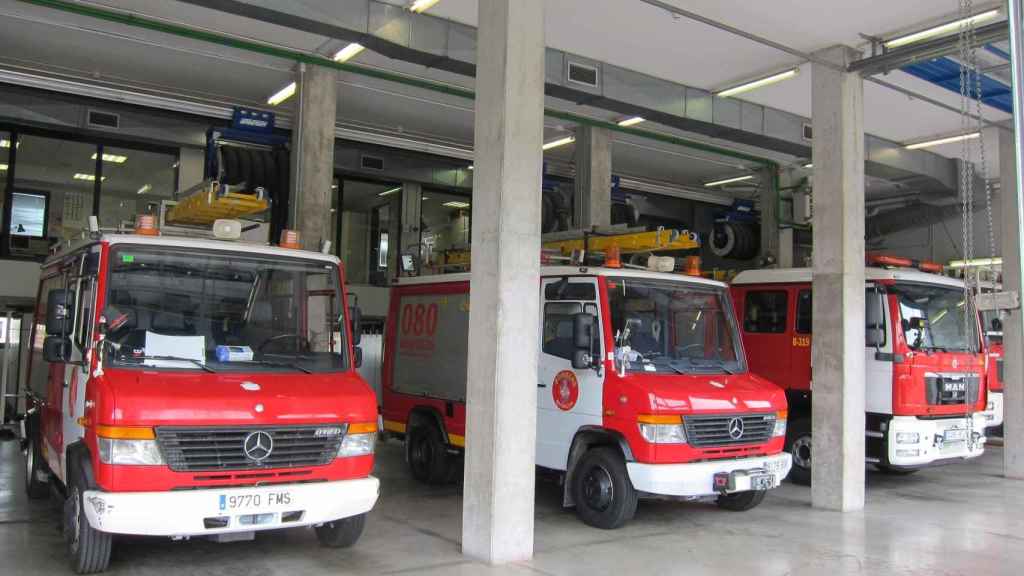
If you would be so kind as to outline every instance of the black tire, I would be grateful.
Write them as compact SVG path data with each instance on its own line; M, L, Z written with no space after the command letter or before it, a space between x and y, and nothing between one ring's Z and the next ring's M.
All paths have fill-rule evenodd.
M919 469L894 468L890 466L882 464L875 464L875 468L881 473L894 476L907 476L915 473L919 471Z
M721 508L727 510L740 512L752 509L761 504L767 494L767 490L753 490L728 494L722 494L717 497L716 504Z
M793 464L787 479L796 484L807 486L811 486L811 421L807 419L799 419L790 423L787 436L785 450L793 456Z
M234 185L241 181L242 177L239 173L239 162L236 148L232 146L221 146L220 149L222 165L221 168L222 173L221 176L223 184Z
M241 192L248 192L253 187L252 180L253 176L252 167L253 162L252 155L252 151L244 148L237 148L236 152L238 164L238 177L235 181L240 184L244 183L245 187Z
M365 528L366 514L361 514L345 518L325 523L315 528L316 534L321 546L332 548L346 548L355 544L359 539Z
M729 257L732 252L736 249L737 239L735 231L730 223L716 223L713 227L708 239L710 248L713 254L721 258Z
M411 473L416 480L428 484L435 485L447 483L452 476L451 461L447 445L443 438L440 430L437 426L428 424L420 424L413 427L407 435L407 460Z
M71 568L78 574L92 574L105 571L109 564L112 545L112 535L94 529L89 523L84 510L84 492L89 486L84 473L76 466L72 473L72 478L68 486L68 495L64 505L64 534Z
M605 446L590 449L581 457L573 473L572 488L578 517L586 524L600 529L617 529L634 517L638 501L638 495L629 478L624 458L618 449Z
M43 499L49 497L49 482L39 480L40 475L46 476L49 471L42 459L40 432L37 419L33 417L26 422L26 430L28 437L25 448L26 466L26 474L25 483L27 496L31 499Z

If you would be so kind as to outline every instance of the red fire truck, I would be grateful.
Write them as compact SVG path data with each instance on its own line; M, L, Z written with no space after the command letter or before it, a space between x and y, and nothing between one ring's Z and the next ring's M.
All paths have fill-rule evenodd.
M986 365L976 317L969 323L964 320L964 282L913 268L921 264L928 270L941 270L940 266L892 257L878 257L868 261L880 267L866 267L865 403L866 407L866 460L886 472L909 473L926 466L980 456L984 449L986 394L983 384ZM796 483L809 484L811 473L811 315L811 269L774 269L741 272L732 282L733 296L752 370L786 388L790 409L790 423L786 445L794 460L790 478Z
M537 466L562 474L565 506L574 506L585 523L607 529L619 527L634 515L638 497L653 495L715 499L721 508L744 511L759 504L790 470L790 456L782 451L787 411L783 391L748 371L725 284L680 274L607 267L543 266L538 286L541 300L539 374L522 376L537 383ZM408 464L414 477L429 484L451 481L464 445L469 306L469 273L428 277L404 278L393 288L386 332L383 406L384 430L405 439Z
M314 252L233 241L173 237L144 226L134 234L99 234L49 258L42 268L30 359L31 409L26 422L26 486L29 497L46 497L52 490L65 501L63 526L72 568L80 573L99 572L108 566L113 534L131 534L182 538L205 536L222 541L249 539L258 530L314 525L320 543L337 548L355 543L378 496L378 480L371 475L377 415L374 393L355 371L360 357L358 312L347 310L342 269L336 257Z

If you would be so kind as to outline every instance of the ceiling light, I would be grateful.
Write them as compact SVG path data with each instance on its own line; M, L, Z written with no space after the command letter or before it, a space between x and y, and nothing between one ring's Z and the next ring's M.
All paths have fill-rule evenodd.
M959 31L960 27L967 24L975 24L996 18L1001 12L997 9L993 9L967 18L960 19L930 28L902 36L883 42L886 48L895 48L938 36L948 34Z
M440 1L438 0L414 0L410 6L409 10L416 13L420 13L424 12L432 7Z
M333 61L341 63L346 62L360 53L366 48L358 43L352 42L334 54Z
M636 116L635 117L627 118L617 122L617 125L621 127L627 127L635 125L645 121L644 117Z
M706 187L713 187L731 183L749 180L754 178L754 175L746 175L742 176L739 176L708 182L703 185Z
M97 177L93 174L77 173L72 178L76 180L95 181ZM106 176L101 177L101 181L106 180Z
M807 163L803 165L803 168L808 169L814 168L813 167L813 163Z
M378 196L382 197L390 195L397 192L401 191L402 187L400 185L399 187L395 187L384 191L379 193L378 192Z
M970 139L975 139L981 136L980 132L970 132L972 133L963 134L931 140L905 145L905 148L911 150L919 149L944 144L957 142Z
M431 199L427 196L421 196L421 201L425 201Z
M8 164L0 164L0 171L7 171L8 169Z
M442 204L442 206L447 207L460 209L469 208L471 203L461 201L450 201Z
M474 170L474 165L470 164L472 165L469 165L467 169L471 171Z
M564 145L571 143L575 141L575 136L568 136L563 138L562 138L546 143L542 146L542 150L547 150Z
M267 103L270 105L275 106L283 102L295 94L297 87L296 81L290 83L268 98Z
M138 189L137 194L141 195L142 194L148 193L152 188L151 184L146 184L144 185Z
M953 268L982 267L1002 266L1004 260L1000 257L993 257L991 258L978 258L967 260L954 260L950 261L948 267Z
M0 148L10 148L10 140L8 139L0 139ZM18 148L20 148L20 140L17 145Z
M103 161L121 164L122 163L126 162L128 156L111 154L104 153L102 156ZM98 155L94 152L90 159L96 160Z
M726 89L715 94L720 97L729 97L795 77L799 72L799 68L794 68L789 70L755 80Z

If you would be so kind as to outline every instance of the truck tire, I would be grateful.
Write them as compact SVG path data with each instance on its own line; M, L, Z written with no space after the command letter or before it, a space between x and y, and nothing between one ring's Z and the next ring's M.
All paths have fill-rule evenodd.
M37 419L33 417L26 422L26 430L28 437L25 449L26 465L26 474L25 483L27 496L31 499L42 499L49 496L49 483L38 478L48 475L48 469L42 458L40 447L40 432Z
M96 530L90 525L85 513L84 491L89 487L85 474L78 465L74 465L72 477L68 487L68 496L64 504L64 532L71 568L78 574L92 574L104 571L109 566L112 544L112 535Z
M332 548L348 548L358 541L365 527L366 513L325 523L315 528L316 534L321 546Z
M729 494L722 494L717 497L716 504L721 508L727 510L740 512L752 509L759 505L764 499L768 490L752 490Z
M801 419L790 423L785 450L793 456L793 464L788 479L795 484L807 486L811 486L811 466L812 462L811 443L811 423L809 419Z
M428 484L436 485L448 482L451 477L451 465L447 446L438 427L427 424L418 424L409 431L407 441L407 459L410 470L414 478L419 481Z
M624 458L617 448L602 446L588 451L581 457L573 474L573 493L578 517L586 524L601 529L617 529L634 517L637 508L638 496L629 478Z

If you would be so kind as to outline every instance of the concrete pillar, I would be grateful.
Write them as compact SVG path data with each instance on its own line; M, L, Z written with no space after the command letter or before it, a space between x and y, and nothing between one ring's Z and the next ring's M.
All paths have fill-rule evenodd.
M861 510L864 504L865 452L865 406L864 393L865 360L864 151L863 111L863 83L859 75L816 63L812 67L812 106L815 203L813 218L813 305L812 434L813 438L812 505L818 508L846 511ZM818 57L844 68L849 61L860 58L860 53L842 45L818 52Z
M533 548L537 373L539 309L539 285L544 59L544 5L542 0L480 0L475 112L475 166L472 210L471 301L469 336L466 455L463 506L462 549L466 555L494 564L532 558Z
M333 69L312 65L300 64L296 80L297 84L296 118L292 133L291 172L291 208L289 212L289 227L299 230L304 248L318 251L322 240L331 240L330 216L334 162L335 123L337 100L337 72Z
M611 163L612 143L611 132L606 128L581 125L576 131L575 152L576 175L575 179L573 224L575 229L589 229L595 226L607 226L611 224L611 185L612 167Z
M1024 479L1024 380L1024 311L1018 309L1009 311L1003 322L1004 362L1004 475L1010 478ZM1020 262L1021 241L1018 217L1018 204L1020 200L1016 170L1016 152L1013 131L1001 130L999 134L1000 197L1001 227L1001 254L1003 258L1003 290L1022 293Z
M399 246L398 257L402 254L411 254L415 257L417 262L426 261L427 254L421 254L421 218L422 188L419 183L406 182L402 184L401 201L401 234L397 246ZM399 275L403 275L399 267Z

